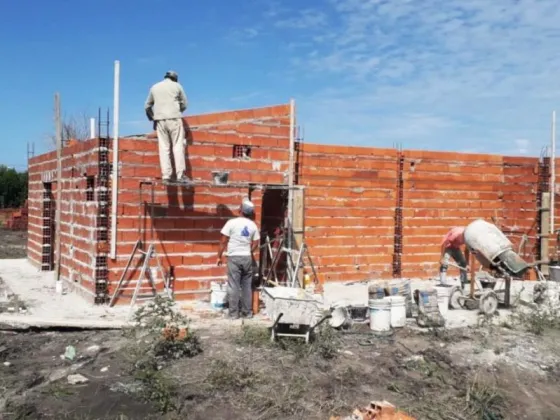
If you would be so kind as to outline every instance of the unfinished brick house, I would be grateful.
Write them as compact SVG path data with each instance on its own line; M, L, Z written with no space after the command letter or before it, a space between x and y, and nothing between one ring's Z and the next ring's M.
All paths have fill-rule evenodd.
M112 160L114 143L109 137L89 140L63 148L61 187L56 182L56 151L37 156L29 160L29 222L28 259L43 270L52 270L57 259L54 251L56 237L61 241L60 269L62 279L98 303L106 303L119 279L138 239L154 243L166 269L171 273L175 299L201 298L208 294L210 281L225 278L225 268L215 266L220 229L228 218L237 213L242 197L250 196L257 208L257 222L269 236L282 225L286 211L290 162L291 106L283 105L263 108L201 115L188 117L189 143L187 157L190 175L197 182L191 187L167 186L151 182L160 176L157 142L153 135L118 139L116 229L112 230ZM441 236L452 226L463 225L476 218L492 219L500 225L527 261L548 257L541 254L540 211L542 193L548 191L549 163L546 159L309 144L295 141L293 181L303 192L303 204L299 216L304 240L310 248L321 282L342 281L397 277L430 277L437 274ZM229 171L228 187L212 185L213 171ZM60 227L57 232L54 225L57 188L61 188ZM139 277L137 265L126 280L132 283Z

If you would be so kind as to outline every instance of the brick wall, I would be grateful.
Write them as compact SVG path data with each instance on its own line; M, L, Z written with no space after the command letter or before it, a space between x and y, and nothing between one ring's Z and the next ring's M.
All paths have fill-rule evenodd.
M66 147L63 152L63 172L60 233L62 257L61 273L64 279L98 302L105 302L111 294L138 239L155 243L165 268L174 274L173 288L178 299L205 297L211 280L225 278L225 269L215 265L220 230L227 219L237 214L242 198L250 195L257 208L256 222L261 222L264 192L254 185L287 183L290 109L288 105L193 116L185 120L189 145L187 156L189 176L205 184L192 187L153 185L153 207L151 199L152 185L144 185L142 199L139 190L140 182L161 178L155 134L119 140L119 187L117 215L117 258L108 260L109 231L111 143L107 140L97 139ZM443 234L452 226L463 225L476 218L495 219L517 248L525 236L522 256L531 262L538 254L538 196L547 186L547 167L536 159L483 155L305 144L298 144L296 181L305 187L305 238L322 281L345 281L396 276L428 278L437 274L439 246ZM56 193L56 152L31 158L29 162L29 221L28 258L37 266L52 270L54 239L52 234ZM212 171L230 171L228 187L212 186ZM127 288L134 287L139 268L135 259L127 280ZM250 147L250 157L241 157L234 153L235 146ZM269 216L276 221L281 213ZM551 255L555 244L551 240Z
M99 250L107 242L97 234L106 222L99 224L99 215L102 208L108 206L107 196L108 184L101 179L107 177L110 168L100 165L100 158L108 156L108 140L93 139L64 148L62 155L62 172L60 214L60 230L55 230L57 186L57 175L56 152L52 152L29 159L29 191L28 258L35 265L43 270L52 270L57 259L55 249L57 237L61 245L61 276L71 285L90 297L95 298L99 284L99 260L104 254Z
M539 159L475 154L380 149L304 144L300 155L299 172L299 183L306 186L306 241L310 245L319 269L321 281L340 281L397 276L426 278L438 275L441 238L452 226L463 226L478 218L497 222L517 249L522 245L521 254L528 262L538 258L538 222L539 170ZM400 191L402 195L402 214L396 211ZM555 240L551 239L551 256L555 255ZM451 268L450 273L457 276L457 271ZM546 180L547 173L541 175Z
M305 233L306 243L310 246L313 259L318 268L321 282L356 280L369 277L386 277L391 276L394 240L394 222L396 198L397 167L396 150L303 144L300 151L298 182L306 187L305 196Z
M189 117L185 120L189 139L187 162L189 176L196 181L212 181L212 171L229 171L229 184L244 183L238 187L220 187L209 185L190 187L154 185L154 206L152 210L150 194L152 186L144 185L142 200L139 194L140 181L161 178L157 142L153 134L142 138L128 138L119 140L119 158L121 162L117 230L118 239L117 259L109 264L111 288L115 286L122 274L127 261L139 234L138 227L142 227L144 241L153 241L163 260L165 269L172 269L174 276L173 288L178 299L200 297L208 293L210 281L225 278L225 267L216 267L216 257L220 236L219 232L227 220L238 213L242 199L250 195L256 206L256 220L260 225L262 197L262 191L249 189L248 184L283 184L287 181L290 107L284 105L258 109L209 114ZM250 158L241 158L234 155L234 146L250 146ZM133 287L139 274L137 266L127 277L129 287Z

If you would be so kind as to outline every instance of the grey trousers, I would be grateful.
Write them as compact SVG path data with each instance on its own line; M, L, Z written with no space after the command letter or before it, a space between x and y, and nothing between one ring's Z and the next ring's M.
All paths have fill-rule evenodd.
M253 268L253 260L251 256L229 256L227 261L228 289L229 316L238 317L240 308L243 315L247 315L252 313L252 290Z
M156 129L158 138L160 164L163 179L171 179L173 175L173 168L171 160L171 155L173 155L173 159L175 166L176 178L182 177L186 170L185 151L185 147L186 143L183 123L182 119L158 120Z
M467 263L466 258L460 248L446 248L444 255L445 266L451 257L460 267L467 268ZM469 283L467 273L461 269L460 274L461 283Z

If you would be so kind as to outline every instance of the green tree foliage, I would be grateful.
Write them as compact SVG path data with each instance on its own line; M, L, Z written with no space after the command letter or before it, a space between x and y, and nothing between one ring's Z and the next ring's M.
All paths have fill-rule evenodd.
M15 208L23 206L28 194L28 175L27 171L23 172L19 172L14 169L6 167L5 165L0 165L0 207L9 208Z

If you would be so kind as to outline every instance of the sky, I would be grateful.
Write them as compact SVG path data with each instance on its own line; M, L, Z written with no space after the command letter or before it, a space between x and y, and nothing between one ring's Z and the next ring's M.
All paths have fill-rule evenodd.
M26 169L27 143L34 143L36 155L52 148L54 92L60 92L64 118L97 116L97 109L113 107L113 60L121 60L121 135L151 131L142 107L150 87L170 69L176 70L189 98L189 114L256 107L296 101L297 121L305 142L387 147L399 144L404 148L540 156L543 147L551 142L551 111L557 108L560 95L560 7L557 0L219 0L196 1L155 0L3 1L0 21L0 117L3 127L0 139L0 164Z

